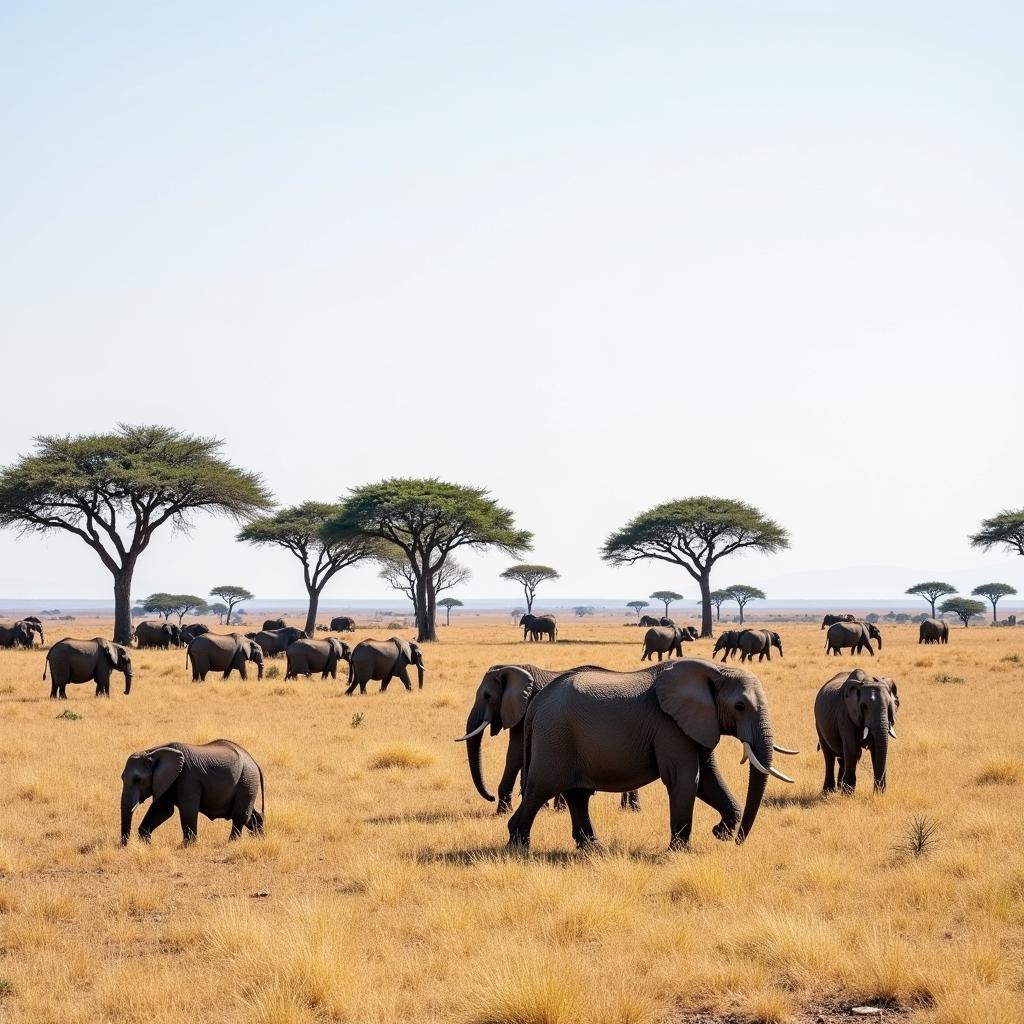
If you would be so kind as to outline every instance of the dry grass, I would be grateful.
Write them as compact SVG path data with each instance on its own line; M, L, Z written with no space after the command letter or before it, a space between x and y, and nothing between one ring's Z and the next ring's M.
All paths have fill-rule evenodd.
M817 627L783 627L787 657L754 667L768 688L779 742L802 749L785 767L799 782L785 789L773 782L754 833L743 847L719 844L709 833L715 817L699 804L691 852L667 854L667 804L660 786L647 787L641 814L621 813L616 796L595 796L592 816L606 847L600 853L576 854L565 814L541 813L529 857L505 854L506 826L471 787L459 736L480 674L491 663L531 660L555 668L586 662L639 669L638 630L566 621L562 631L575 644L523 645L512 625L454 626L429 650L425 690L343 698L339 682L188 682L180 652L146 652L139 661L133 695L95 701L89 687L73 688L67 705L80 719L60 719L41 676L42 653L0 651L0 749L7 804L0 820L0 1019L11 1024L205 1020L299 1024L462 1021L466 1024L651 1024L686 1020L690 1008L749 1022L811 1021L818 1006L889 999L928 1024L1008 1023L1024 1020L1024 859L1017 838L1024 801L1024 723L1008 711L1023 692L1024 631L956 630L947 649L920 651L915 627L887 628L885 649L874 659L825 659ZM201 741L224 735L252 749L267 774L267 838L227 844L228 823L201 821L199 843L183 850L176 818L159 829L151 846L117 847L119 773L128 752L167 740ZM814 692L830 674L856 663L898 679L902 704L886 795L818 798L822 775L811 711ZM939 822L941 841L923 857L898 853L911 822ZM720 752L731 786L742 796L745 772L735 740L724 740ZM487 779L496 784L506 742L485 739ZM93 636L104 626L76 622L79 635ZM706 656L711 643L702 640L687 651Z

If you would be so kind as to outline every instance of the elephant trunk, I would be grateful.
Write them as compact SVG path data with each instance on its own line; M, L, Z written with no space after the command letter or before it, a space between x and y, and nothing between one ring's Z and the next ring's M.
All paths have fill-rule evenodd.
M130 837L132 821L132 814L139 801L135 790L127 787L123 789L121 801L121 828L120 841L122 846L126 845Z
M871 749L871 755L875 789L880 792L884 792L886 785L886 772L889 735L889 720L887 707L882 702L872 715L869 730Z
M424 675L425 671L422 662L418 660L416 664L418 676L418 688L422 690L424 683Z
M129 667L125 672L125 685L124 694L126 695L130 694L132 683L132 671Z
M495 798L487 789L484 781L482 767L482 743L483 733L488 722L488 717L482 704L478 703L471 711L467 719L466 732L468 737L466 744L469 767L474 785L479 794L487 801L493 802Z
M765 792L768 775L757 768L751 758L748 780L748 788L739 831L737 835L737 842L742 843L750 833L757 815ZM764 769L771 769L774 746L772 730L766 715L762 714L759 720L756 734L749 742L756 759Z
M262 681L264 677L264 668L263 661L261 660L257 662L258 681Z

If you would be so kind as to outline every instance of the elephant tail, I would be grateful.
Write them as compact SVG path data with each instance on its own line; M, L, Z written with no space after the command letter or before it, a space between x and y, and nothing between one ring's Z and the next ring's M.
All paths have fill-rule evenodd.
M48 651L45 661L44 666L43 680L45 681L47 678L47 671L49 667L49 659L50 655Z
M261 816L265 816L265 785L264 776L261 767L257 761L256 765L258 770L260 782L261 808Z
M525 794L527 785L529 768L531 759L532 737L532 724L527 721L524 725L524 733L523 740L524 748L522 770L521 768L520 793Z

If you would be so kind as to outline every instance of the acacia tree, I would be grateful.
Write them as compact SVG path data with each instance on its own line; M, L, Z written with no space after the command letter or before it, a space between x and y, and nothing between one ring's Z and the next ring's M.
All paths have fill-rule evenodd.
M573 610L577 617L593 616L595 610L593 606L575 606Z
M995 582L979 585L972 590L972 595L986 598L991 602L992 608L993 624L997 624L997 603L1003 597L1015 595L1019 592L1009 584Z
M355 488L343 505L342 512L326 523L322 535L327 543L359 538L387 542L401 550L414 577L414 606L416 610L418 638L419 642L436 641L436 578L455 551L463 547L479 550L494 548L514 557L530 547L533 534L515 527L512 513L495 502L484 489L443 482L435 478L421 479L393 478L384 481Z
M202 615L207 612L208 606L204 599L196 595L179 594L181 595L170 595L173 601L172 613L177 614L179 627L185 615L191 612Z
M712 603L715 607L715 622L720 621L721 606L727 601L733 600L732 594L727 590L718 589L711 592L710 597Z
M509 567L500 574L501 578L519 583L523 586L525 598L527 603L527 613L531 613L536 590L539 584L546 581L559 579L560 575L558 571L549 566L537 564L521 564Z
M450 597L441 599L437 602L439 606L444 607L446 611L446 626L450 626L450 619L451 609L454 607L463 607L463 601Z
M986 609L984 603L970 598L953 597L945 599L939 608L941 613L953 613L961 619L966 629L971 619L983 615Z
M121 425L110 434L36 437L36 452L0 469L0 525L28 533L61 530L74 535L93 549L113 578L115 613L113 639L128 644L132 633L130 592L136 564L157 530L166 524L187 530L192 512L203 511L243 519L271 506L271 496L259 475L238 468L220 456L223 441L190 435L162 426Z
M254 599L254 594L242 587L231 585L223 585L213 588L210 592L211 596L219 597L226 604L225 623L230 626L234 609L241 601Z
M209 613L217 615L219 623L223 623L225 614L228 612L228 606L220 602L214 602L208 606Z
M751 600L757 599L766 600L766 595L764 591L758 588L747 585L733 585L726 588L727 592L730 596L739 606L739 623L743 625L744 619L744 610L747 603Z
M1024 509L1017 510L1005 510L996 516L983 521L979 532L970 537L971 545L986 551L997 545L1024 556Z
M626 606L635 610L639 620L643 609L649 607L649 602L640 600L636 600L634 601L628 602Z
M909 595L920 596L930 603L932 617L936 617L936 602L939 598L956 593L956 588L951 584L940 581L927 581L915 585L907 589L906 593Z
M175 595L162 592L157 592L148 596L142 603L142 609L146 614L162 616L167 622L176 609L176 602Z
M670 590L658 590L649 595L651 599L663 601L665 609L665 617L668 617L669 611L669 606L673 601L682 600L683 595Z
M750 549L764 553L773 553L789 546L788 531L749 504L735 500L701 496L666 503L642 513L608 537L602 549L602 558L614 565L629 565L641 560L660 560L681 566L700 585L702 609L702 636L712 636L711 569L720 559L740 550Z
M250 544L275 546L290 552L301 563L308 601L305 631L312 637L315 628L319 599L328 582L341 570L375 555L377 549L372 542L362 538L349 538L326 544L319 534L327 521L341 512L341 505L310 501L255 518L239 532L236 539Z
M416 580L409 563L401 551L395 550L376 556L381 565L378 575L394 589L406 596L413 605L415 614L415 600ZM435 577L435 594L439 594L467 582L472 573L454 559L449 559Z

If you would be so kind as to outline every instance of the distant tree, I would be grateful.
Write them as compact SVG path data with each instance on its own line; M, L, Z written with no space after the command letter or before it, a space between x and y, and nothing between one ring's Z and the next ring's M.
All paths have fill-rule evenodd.
M170 616L176 611L177 605L175 595L162 592L158 592L148 596L142 603L142 608L146 614L159 616L169 621Z
M951 584L940 581L927 581L915 585L907 589L906 594L923 597L930 604L932 617L936 616L936 602L939 598L956 593L956 588Z
M399 550L376 556L381 568L377 575L394 589L408 598L415 610L416 579L409 562ZM470 571L454 559L449 559L435 577L435 594L442 593L468 581L471 575Z
M940 613L952 613L958 616L963 622L964 626L968 627L971 619L982 616L987 609L983 602L967 598L953 597L945 599L939 607Z
M896 614L895 619L896 622L901 624L906 623L910 621L911 617L908 613L902 612Z
M454 598L449 597L439 600L437 603L446 610L446 626L450 626L450 619L451 609L454 607L463 607L463 602Z
M996 516L983 521L979 532L970 537L972 546L986 551L998 545L1024 556L1024 509L1017 510L1005 510Z
M642 610L650 606L648 601L635 600L635 601L628 602L626 606L635 610L639 620Z
M744 610L747 603L751 600L757 599L766 600L766 595L764 591L755 587L741 584L727 587L726 590L739 607L739 621L742 625L744 621Z
M561 578L559 572L552 567L538 564L520 564L509 567L500 574L501 578L515 582L523 586L527 607L527 612L531 613L536 590L540 583Z
M665 617L669 616L669 606L672 602L683 599L683 595L670 590L660 590L652 593L649 597L653 600L657 600L663 602L665 609Z
M127 645L133 633L130 596L136 564L157 530L166 524L186 528L194 511L204 511L243 519L271 506L271 497L260 476L237 468L220 456L222 441L189 435L168 427L120 425L112 434L36 437L36 452L0 469L0 525L26 533L62 530L75 536L92 548L113 578L115 610L113 640Z
M209 613L217 615L219 623L223 624L225 615L229 610L226 604L215 602L209 605Z
M204 599L196 595L180 594L171 596L174 603L172 612L178 616L178 623L181 624L185 615L191 613L202 615L208 611L208 605Z
M880 620L880 616L874 612L870 612L865 617L865 621L872 624L876 623Z
M131 608L131 612L133 619L142 617L147 613L141 605L135 605ZM49 614L45 610L39 614Z
M593 616L595 610L593 606L575 606L573 610L577 617Z
M715 607L715 622L720 621L721 617L721 607L725 602L733 600L731 593L727 590L718 589L711 592L710 597L712 603ZM700 601L697 605L700 606Z
M986 598L991 602L992 608L993 625L997 622L997 603L1003 597L1016 595L1018 591L1010 585L996 582L979 585L972 590L972 595Z
M602 549L602 557L611 564L624 565L651 559L669 562L681 566L699 584L702 602L702 636L712 636L711 570L720 559L745 548L771 554L790 545L786 530L752 506L742 501L703 496L666 503L642 513L608 537Z
M315 628L319 599L328 582L341 570L373 556L377 549L375 543L359 536L330 543L323 542L320 533L327 521L341 512L341 505L309 501L299 505L282 509L254 519L239 532L236 539L257 546L274 546L290 552L301 564L308 597L305 631L311 636Z
M513 622L518 623L522 616L522 615L526 614L526 610L521 607L517 607L512 609L510 613L512 618Z
M218 597L227 605L226 620L227 625L231 624L234 608L242 601L254 599L254 595L245 588L231 585L223 585L212 588L210 592L211 596Z

